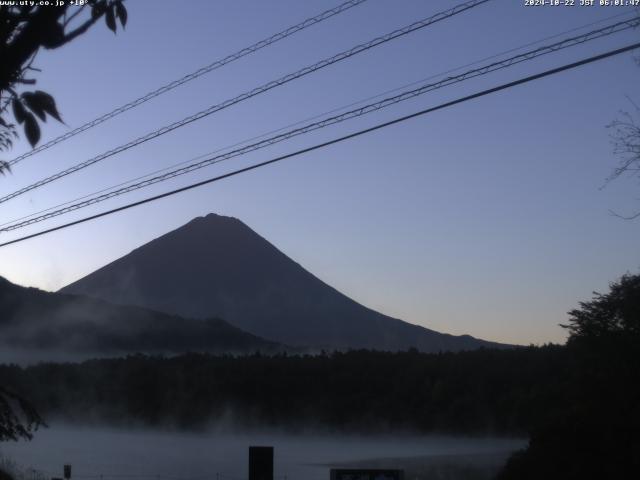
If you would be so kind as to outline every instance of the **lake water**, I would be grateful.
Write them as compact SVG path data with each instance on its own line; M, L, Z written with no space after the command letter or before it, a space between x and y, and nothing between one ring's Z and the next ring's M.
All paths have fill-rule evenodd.
M244 480L248 474L248 446L253 445L269 445L275 448L274 476L279 480L328 480L330 467L361 468L404 468L406 480L419 479L487 479L492 477L511 452L524 446L525 440L502 438L473 438L438 436L378 435L358 436L301 434L297 435L270 433L182 433L146 430L127 430L53 426L39 431L32 442L6 443L0 445L0 453L14 461L26 472L32 467L47 477L62 477L63 464L72 464L72 479L80 480ZM25 480L36 477L28 473Z

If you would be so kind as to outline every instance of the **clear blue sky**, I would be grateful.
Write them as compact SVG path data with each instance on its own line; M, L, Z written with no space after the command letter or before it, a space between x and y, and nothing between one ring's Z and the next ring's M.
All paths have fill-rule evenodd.
M640 220L631 223L612 216L609 210L630 214L640 209L638 179L621 179L599 190L616 163L605 126L629 105L627 95L639 101L640 68L628 54L429 115L367 136L89 224L0 249L0 275L20 284L55 290L164 233L210 211L239 218L317 276L358 301L380 312L441 331L521 344L564 341L566 312L627 271L637 272L640 265ZM525 7L522 0L495 1L245 102L0 206L3 222L417 80L631 9L624 7ZM181 2L137 0L127 2L130 23L115 36L102 24L61 50L40 52L38 86L54 95L68 127L51 122L43 128L45 141L167 82L340 2L336 0L293 1L222 0ZM20 163L9 176L0 179L0 193L7 193L192 113L371 38L459 3L455 1L371 0L361 6L171 92L104 125ZM353 121L90 208L64 218L70 220L274 156L531 73L636 41L640 38L637 29L433 93L388 110ZM2 236L6 240L62 222L58 220ZM24 141L8 154L10 159L29 148Z

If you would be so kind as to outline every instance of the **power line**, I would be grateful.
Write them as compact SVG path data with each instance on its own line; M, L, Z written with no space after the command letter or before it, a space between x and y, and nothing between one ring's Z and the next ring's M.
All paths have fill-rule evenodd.
M574 32L603 23L607 21L625 16L630 16L630 12L622 12L542 38L457 67L400 86L321 113L251 137L180 162L121 182L44 209L1 223L0 227L18 222L71 204L115 189L152 176L216 154L283 131L289 128L303 124L366 102L425 82L481 63L486 61L495 59L507 54L519 51L525 48Z
M640 16L632 19L623 21L542 47L496 62L471 70L456 76L448 77L437 82L423 85L415 89L403 92L398 95L303 126L220 155L214 156L203 160L127 186L41 215L0 228L0 232L6 232L18 229L105 201L109 199L177 177L211 165L261 149L291 138L373 112L447 86L490 73L563 49L627 30L640 25Z
M488 2L489 0L471 0L439 13L396 30L350 49L267 83L261 86L208 108L129 142L57 173L0 198L0 204L68 175L90 166L105 159L141 144L243 101L299 78L378 46L431 25Z
M168 92L188 82L275 43L354 7L363 3L368 0L349 0L331 9L309 18L299 23L214 62L160 87L138 98L76 128L15 158L8 163L13 165L25 159L109 120L156 97Z
M357 137L396 124L468 101L572 69L640 48L640 41L633 44L598 55L548 70L466 96L376 125L368 128L281 156L192 184L167 192L77 220L0 244L0 247L7 246L106 216L180 193L234 176L313 151Z

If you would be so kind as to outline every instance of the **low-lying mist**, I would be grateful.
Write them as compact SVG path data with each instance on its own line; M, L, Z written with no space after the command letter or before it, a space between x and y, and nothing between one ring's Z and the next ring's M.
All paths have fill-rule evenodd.
M93 477L108 480L115 478L169 478L176 480L199 478L238 479L247 477L247 454L249 445L269 445L275 448L274 474L276 478L315 480L328 480L330 467L366 468L401 468L406 470L407 478L452 479L490 479L510 453L524 445L523 440L485 437L441 436L422 436L403 434L374 435L338 434L329 432L288 434L281 431L227 430L215 429L194 433L161 431L153 429L121 429L72 426L53 422L50 428L37 432L32 443L3 444L2 453L22 465L43 472L48 476L61 476L63 464L71 464L75 478Z
M2 360L23 363L32 363L39 360L59 361L68 359L60 353L65 351L73 361L94 357L116 356L138 352L157 354L175 354L187 351L203 351L215 353L245 353L257 350L268 351L282 350L280 346L245 332L218 318L188 319L138 307L117 305L93 298L75 295L53 293L14 285L0 277L0 348Z

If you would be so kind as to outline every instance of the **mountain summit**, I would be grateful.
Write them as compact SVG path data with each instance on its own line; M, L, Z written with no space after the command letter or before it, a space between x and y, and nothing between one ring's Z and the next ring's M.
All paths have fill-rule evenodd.
M223 318L236 326L261 337L291 345L331 348L365 348L389 350L400 350L412 347L428 352L470 349L486 346L500 346L467 335L455 336L440 333L380 314L354 301L320 280L284 254L238 219L211 214L204 217L198 217L181 227L145 244L128 254L64 288L61 292L87 295L123 305L135 305L189 318Z

